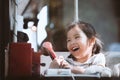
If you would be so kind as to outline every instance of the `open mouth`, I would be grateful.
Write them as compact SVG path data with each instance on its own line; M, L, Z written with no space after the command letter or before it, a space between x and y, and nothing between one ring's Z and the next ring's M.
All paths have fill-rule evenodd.
M78 47L74 47L73 49L72 47L72 51L76 51L80 49Z

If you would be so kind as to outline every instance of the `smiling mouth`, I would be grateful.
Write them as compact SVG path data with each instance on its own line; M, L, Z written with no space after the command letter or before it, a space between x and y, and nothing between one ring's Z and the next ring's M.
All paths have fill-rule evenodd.
M76 47L77 48L73 48L72 51L76 51L80 49Z

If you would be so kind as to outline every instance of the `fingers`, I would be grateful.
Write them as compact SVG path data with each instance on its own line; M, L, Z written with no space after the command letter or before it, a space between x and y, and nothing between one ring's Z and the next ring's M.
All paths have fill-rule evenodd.
M54 59L52 63L54 63L54 67L55 65L60 67L57 68L67 68L65 69L71 68L71 65L65 60L63 56L58 56L58 57Z
M60 62L60 64L59 68L66 68L66 69L70 68L70 64L64 60Z
M58 63L59 67L64 59L63 56L59 56L57 57L53 60L55 63Z

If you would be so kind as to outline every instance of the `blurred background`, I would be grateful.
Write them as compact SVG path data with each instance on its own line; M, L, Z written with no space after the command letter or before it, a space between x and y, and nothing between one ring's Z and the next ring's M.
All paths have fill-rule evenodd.
M65 28L70 22L75 20L77 15L79 19L90 23L94 26L104 44L103 48L106 52L107 50L111 50L118 49L115 47L119 45L120 37L120 26L119 22L120 12L119 7L120 1L118 0L93 0L48 0L10 0L9 3L9 11L10 27L10 31L11 35L10 40L11 42L15 42L19 41L18 38L20 38L21 34L18 35L18 31L22 32L27 34L28 38L28 42L32 43L32 46L37 52L41 45L44 41L51 41L54 47L54 50L57 51L66 51L66 42L65 37L66 39L65 32Z
M12 34L10 38L11 41L17 41L17 39L15 36L18 32L19 31L26 33L28 36L29 40L28 42L32 43L33 48L37 51L40 47L43 42L46 41L51 41L54 47L55 51L66 51L66 42L65 38L66 38L64 30L65 30L65 28L70 22L75 20L77 14L79 19L90 23L94 26L104 44L103 47L103 48L106 52L108 50L112 50L116 49L117 50L116 46L119 46L120 36L120 26L119 22L120 12L119 7L120 1L118 0L88 0L78 0L77 4L76 2L75 1L77 0L12 0L10 1L9 2L9 11L10 25L10 29L12 32ZM77 13L76 15L76 11L77 9Z

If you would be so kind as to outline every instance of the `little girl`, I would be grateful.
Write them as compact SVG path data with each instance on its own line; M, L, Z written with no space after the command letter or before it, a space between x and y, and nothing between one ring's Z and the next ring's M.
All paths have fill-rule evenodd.
M83 73L93 73L102 72L105 68L105 58L104 54L100 52L102 48L102 42L99 40L94 28L93 27L91 24L81 21L75 21L77 22L73 22L68 26L67 33L67 49L69 50L70 54L67 58L68 59L64 59L64 58L60 56L56 58L51 62L50 67L51 68L67 68L71 69L71 72L76 74Z

